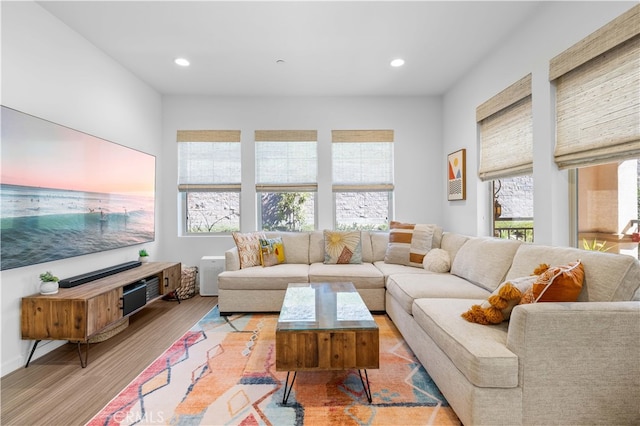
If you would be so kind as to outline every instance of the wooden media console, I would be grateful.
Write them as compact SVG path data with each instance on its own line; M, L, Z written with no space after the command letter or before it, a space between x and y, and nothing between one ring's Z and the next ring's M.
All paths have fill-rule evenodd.
M48 295L37 294L22 298L21 313L21 329L22 339L35 340L34 344L25 367L28 366L38 343L42 340L67 340L77 343L81 366L86 367L88 357L89 339L110 327L125 317L134 313L179 287L181 280L181 263L163 262L144 263L137 267L70 288L60 288L58 294ZM132 307L126 305L125 294L135 292L134 300L137 304ZM158 285L151 291L141 284L154 281ZM86 343L85 357L83 359L80 349L80 343Z

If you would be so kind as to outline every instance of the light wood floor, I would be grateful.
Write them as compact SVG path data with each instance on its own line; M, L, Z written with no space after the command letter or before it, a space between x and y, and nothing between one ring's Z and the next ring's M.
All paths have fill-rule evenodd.
M13 425L84 425L143 370L215 306L218 297L202 297L198 295L182 302L156 301L130 317L130 325L122 332L106 341L90 345L87 368L81 368L76 344L67 344L31 362L28 368L21 368L0 379L1 393L1 425ZM86 345L82 345L83 354Z

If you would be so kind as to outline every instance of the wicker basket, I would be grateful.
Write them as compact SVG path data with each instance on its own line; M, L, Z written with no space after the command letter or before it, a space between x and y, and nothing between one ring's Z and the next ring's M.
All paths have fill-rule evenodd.
M180 286L176 289L176 293L181 300L187 299L192 297L196 294L197 290L197 285L196 287L198 269L195 265L190 267L183 267L182 269L181 282Z
M129 316L123 318L117 322L111 325L104 330L88 339L88 343L95 343L102 342L114 336L124 330L129 326Z

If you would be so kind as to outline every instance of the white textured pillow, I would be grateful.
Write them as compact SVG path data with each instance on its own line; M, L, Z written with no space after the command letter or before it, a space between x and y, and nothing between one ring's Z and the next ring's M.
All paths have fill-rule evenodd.
M450 271L450 258L449 254L446 250L435 248L428 251L423 260L423 265L424 269L434 272L440 273L444 273Z

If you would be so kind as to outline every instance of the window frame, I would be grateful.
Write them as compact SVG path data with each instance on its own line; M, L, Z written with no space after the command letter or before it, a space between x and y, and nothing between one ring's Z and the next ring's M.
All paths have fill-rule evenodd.
M370 129L368 130L332 130L332 147L331 151L332 167L332 190L333 212L333 223L334 229L340 229L338 222L338 212L337 193L370 193L383 192L387 193L388 203L386 221L386 230L394 216L394 188L395 173L394 166L394 147L395 131L390 129ZM337 154L338 144L344 144L345 147L360 144L385 144L381 149L388 150L388 169L385 173L386 177L381 179L365 176L361 179L355 178L344 180L345 170L339 168Z
M242 161L241 146L241 130L177 130L178 154L178 187L180 211L178 218L180 234L186 236L213 235L225 235L235 231L211 232L192 232L189 228L189 217L188 194L213 192L222 193L238 193L238 208L236 214L238 218L238 231L241 223L241 196L240 198ZM213 159L218 143L227 144L226 149L233 149L237 156L230 165L236 164L239 169L229 169L221 176L227 176L227 179L216 178L212 172L208 179L199 174L199 168L195 167L191 169L188 157L183 159L182 154L183 147L190 148L186 144L194 144L193 146L200 144L211 144L209 149ZM224 180L231 180L234 182L228 182Z
M317 205L317 198L318 187L317 183L318 167L318 141L317 130L255 130L254 137L255 145L254 149L255 159L256 222L258 229L263 229L263 206L262 202L263 194L274 193L311 193L313 208L313 229L317 229L318 220ZM308 165L311 170L304 170L283 168L280 172L283 178L269 178L268 174L263 172L259 151L261 144L281 144L288 151L302 144L312 144L313 147L311 161ZM284 157L282 161L289 159Z

